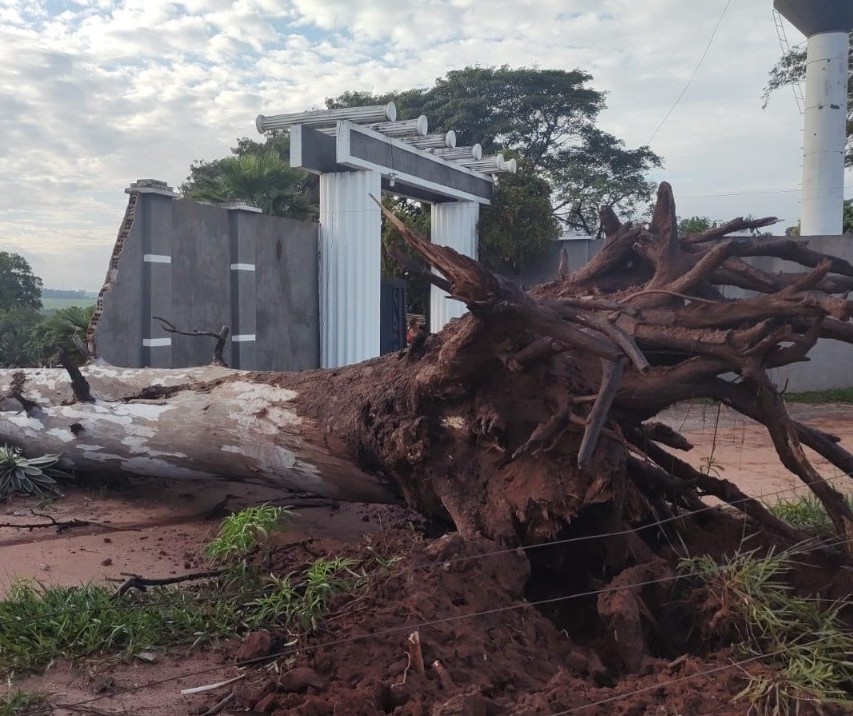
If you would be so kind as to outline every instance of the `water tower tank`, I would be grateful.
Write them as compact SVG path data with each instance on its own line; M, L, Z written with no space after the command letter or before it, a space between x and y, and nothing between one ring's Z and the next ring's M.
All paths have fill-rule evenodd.
M849 33L853 28L853 0L774 0L774 8L808 38L804 134L803 188L802 192L801 235L842 234L844 179L844 164L846 133Z
M774 7L793 25L807 37L821 33L834 32L849 32L853 27L853 3L849 0L774 0Z

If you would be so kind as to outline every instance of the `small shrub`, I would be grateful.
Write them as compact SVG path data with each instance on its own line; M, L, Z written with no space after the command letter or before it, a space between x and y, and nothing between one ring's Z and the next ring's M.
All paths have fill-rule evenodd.
M0 499L19 493L33 495L45 492L58 492L58 487L54 477L68 477L67 473L54 467L60 458L56 455L46 455L34 458L25 458L20 450L4 444L0 449Z

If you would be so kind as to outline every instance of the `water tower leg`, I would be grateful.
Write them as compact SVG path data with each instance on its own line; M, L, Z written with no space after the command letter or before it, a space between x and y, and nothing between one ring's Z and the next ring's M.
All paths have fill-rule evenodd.
M479 204L475 202L459 201L433 204L431 211L431 243L452 247L460 253L476 259L478 252L477 225L479 217ZM437 332L452 319L462 316L467 310L463 303L446 298L446 293L431 285L430 304L430 331Z
M320 324L321 364L324 368L345 366L378 356L380 351L381 269L381 213L371 196L379 198L381 194L381 175L371 170L320 174Z
M847 102L848 56L849 41L847 32L829 32L809 36L807 57L802 208L801 215L801 235L838 235L842 233Z

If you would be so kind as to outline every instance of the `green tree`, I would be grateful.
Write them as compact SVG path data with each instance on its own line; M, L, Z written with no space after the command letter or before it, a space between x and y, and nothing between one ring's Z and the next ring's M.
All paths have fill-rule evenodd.
M521 160L517 175L501 175L495 190L492 205L482 208L478 228L480 239L480 259L486 266L498 270L509 268L516 272L520 270L527 259L539 255L547 245L561 235L561 227L553 215L550 199L550 186L547 181L538 175L527 160Z
M849 199L844 201L843 218L843 233L848 234L853 234L853 199Z
M87 329L95 307L70 306L66 308L57 310L32 327L29 332L27 347L30 354L41 364L52 365L57 362L60 351L64 350L79 363L83 363L87 357L85 350L85 338Z
M0 309L6 310L16 307L22 307L38 309L42 307L41 298L42 280L33 274L30 266L26 259L18 254L4 251L0 251Z
M430 285L424 278L408 276L405 268L398 260L398 256L414 260L414 256L403 239L398 229L382 217L382 276L387 277L404 277L408 278L407 297L407 308L411 313L428 314ZM397 196L386 195L381 198L384 206L395 213L407 226L425 236L429 236L430 231L431 215L429 206ZM418 263L422 263L421 259L417 258Z
M219 203L230 200L241 200L255 203L265 214L309 221L317 216L317 208L305 189L305 173L292 168L274 151L247 152L206 164L194 166L190 171L197 170L190 186L184 185L184 195L192 199Z
M764 90L764 106L766 107L770 96L773 92L781 88L790 86L805 79L807 52L805 45L794 48L782 56L770 71L768 82ZM851 33L851 42L849 58L847 119L847 145L846 162L847 166L853 166L853 33Z
M662 165L660 158L647 147L631 150L625 149L622 141L594 127L586 127L580 132L581 144L561 149L550 162L554 168L548 172L555 190L555 213L571 228L582 231L599 239L602 233L599 216L600 208L611 207L623 218L633 217L645 209L654 192L655 184L644 177L648 169Z
M4 368L37 366L39 362L38 357L38 352L31 343L32 330L42 321L42 317L36 309L30 306L14 305L7 308L0 308L0 367Z
M678 232L679 236L684 236L688 234L698 234L720 225L720 222L707 217L694 216L678 220Z
M602 206L612 206L623 218L631 216L652 197L653 186L644 176L648 170L661 164L660 158L647 147L629 150L615 137L596 128L595 121L604 104L604 95L588 86L591 76L579 70L546 70L503 66L498 68L470 67L450 72L430 89L375 95L364 92L349 92L326 102L330 108L396 101L401 116L428 115L433 131L454 129L460 146L480 142L485 152L513 150L527 161L530 168L549 184L554 203L551 213L567 226L596 235L601 231L597 213ZM543 226L551 220L543 216Z

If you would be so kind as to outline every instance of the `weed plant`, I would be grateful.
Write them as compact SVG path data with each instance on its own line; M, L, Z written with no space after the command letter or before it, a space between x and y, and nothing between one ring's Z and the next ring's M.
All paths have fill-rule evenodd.
M817 391L809 391L798 393L785 393L785 401L789 403L823 404L830 403L853 403L853 388L845 388L843 389L833 389Z
M44 666L60 656L75 661L105 653L126 656L144 649L168 646L191 646L233 634L240 621L239 605L233 600L217 595L165 589L130 596L117 603L112 590L91 584L78 587L44 587L32 582L21 582L13 586L7 599L0 603L0 673L7 674L16 671L28 671Z
M769 716L785 716L798 713L807 703L818 709L825 704L836 704L853 710L853 635L845 631L840 615L844 602L821 603L818 599L795 595L783 578L796 556L807 550L805 546L798 546L785 551L761 556L754 551L736 553L719 564L707 556L684 559L679 564L680 573L698 575L715 599L717 611L710 623L720 632L734 631L741 642L740 647L747 655L756 656L773 668L772 675L749 674L746 687L735 697L749 701L751 712Z
M224 518L217 535L207 546L205 552L207 557L214 562L220 564L235 560L243 559L258 546L267 540L269 533L281 526L284 520L293 516L289 509L265 504L248 508Z
M307 570L300 581L295 582L293 573L282 577L270 576L271 589L266 594L250 603L247 612L246 623L250 628L267 627L275 625L285 628L291 636L297 637L315 630L333 598L341 594L352 593L358 590L366 575L353 572L354 560L337 557L333 559L317 559Z
M60 458L56 455L45 455L33 458L26 458L19 449L4 444L0 449L0 500L16 493L36 495L46 492L58 493L58 486L54 477L70 477L67 473L54 467Z
M820 536L824 536L834 533L834 527L828 515L820 501L811 493L806 493L801 496L790 500L783 499L773 503L768 504L768 508L773 514L793 527ZM845 500L849 508L853 511L853 496L847 496Z
M44 705L46 701L45 697L40 694L18 690L16 690L0 696L0 716L18 716L22 714L28 713Z
M194 646L249 629L283 629L294 642L317 628L334 598L355 593L364 583L364 573L354 571L355 561L346 558L318 559L304 569L282 576L265 576L247 558L290 513L281 508L266 505L249 509L225 519L217 536L206 549L209 557L228 569L220 582L191 590L167 589L128 593L119 598L108 588L90 584L78 587L44 587L32 581L15 584L6 600L0 602L0 675L34 670L62 657L73 662L107 654L124 658L145 649Z

